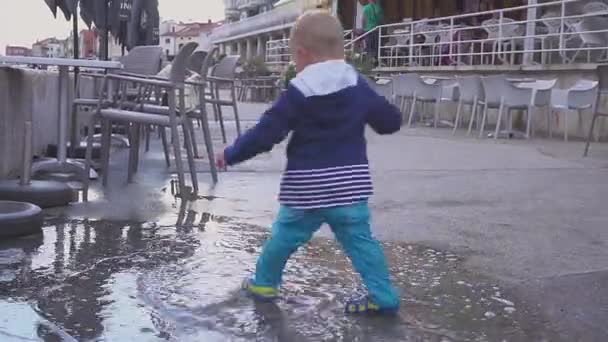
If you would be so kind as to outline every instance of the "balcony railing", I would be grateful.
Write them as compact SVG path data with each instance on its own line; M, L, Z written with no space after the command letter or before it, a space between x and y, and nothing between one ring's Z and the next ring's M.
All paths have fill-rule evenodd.
M370 34L377 34L379 43L378 52L379 66L387 68L458 65L527 65L589 63L605 62L608 48L608 5L602 2L592 2L577 0L557 0L543 3L469 14L387 25L382 26ZM346 45L352 48L364 39L359 37Z
M285 65L290 63L291 59L291 55L289 47L289 39L279 39L275 40L271 40L267 41L266 46L266 63L272 65Z
M282 27L287 28L294 23L298 16L302 13L304 0L295 0L276 7L269 11L236 22L225 24L213 30L211 37L212 41L217 43L234 39L266 32L270 32Z
M240 10L257 8L262 6L269 5L269 2L266 0L237 0L237 8Z
M462 15L383 25L368 33L355 37L352 31L345 31L345 52L357 52L364 53L365 38L371 35L378 35L379 45L377 55L380 68L387 69L409 67L428 67L466 65L507 65L518 66L584 63L608 63L608 6L602 2L575 0L556 0L549 2ZM280 62L285 63L285 55Z

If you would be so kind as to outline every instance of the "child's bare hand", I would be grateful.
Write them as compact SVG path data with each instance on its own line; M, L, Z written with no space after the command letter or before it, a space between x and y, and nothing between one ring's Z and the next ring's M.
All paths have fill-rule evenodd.
M218 169L219 168L220 170L224 170L227 168L227 164L225 158L224 152L223 151L221 152L216 154L215 161Z

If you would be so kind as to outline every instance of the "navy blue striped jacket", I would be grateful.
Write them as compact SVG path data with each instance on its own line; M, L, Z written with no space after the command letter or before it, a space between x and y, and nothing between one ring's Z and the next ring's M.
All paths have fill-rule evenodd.
M378 134L389 134L399 131L403 119L398 109L374 91L363 77L344 61L336 60L310 65L293 80L277 102L263 115L255 127L249 130L224 151L228 165L233 165L249 159L260 153L267 152L291 134L287 150L287 165L282 179L279 200L282 205L298 209L314 209L347 205L367 200L373 193L366 148L365 127L369 124Z

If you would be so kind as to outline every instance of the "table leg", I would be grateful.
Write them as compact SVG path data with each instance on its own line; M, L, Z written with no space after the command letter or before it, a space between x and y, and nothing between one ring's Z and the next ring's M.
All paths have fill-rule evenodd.
M83 182L89 177L96 178L97 174L92 170L91 174L86 174L84 164L80 162L67 159L68 122L69 112L70 108L69 103L69 69L66 65L59 68L58 87L58 136L57 159L44 160L37 162L32 165L32 174L34 175L40 172L61 173L69 173L74 174Z

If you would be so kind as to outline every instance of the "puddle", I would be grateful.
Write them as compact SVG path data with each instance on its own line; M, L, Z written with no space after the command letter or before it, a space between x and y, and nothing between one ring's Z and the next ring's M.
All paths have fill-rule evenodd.
M491 281L464 271L458 255L421 246L393 243L385 244L395 281L402 293L403 309L397 318L381 318L344 316L342 303L362 288L347 259L332 240L316 239L287 264L282 299L275 303L258 304L240 295L238 288L243 278L252 272L261 246L268 234L265 228L194 210L182 205L176 224L88 221L50 222L44 229L44 236L0 245L0 311L15 313L0 318L0 340L5 341L218 341L515 341L542 340L543 326L530 319L525 306Z

